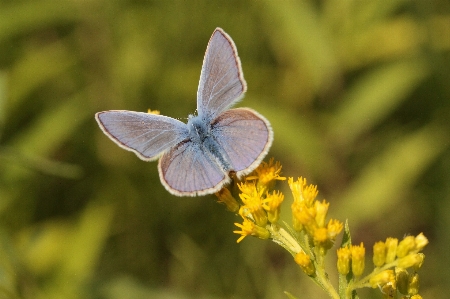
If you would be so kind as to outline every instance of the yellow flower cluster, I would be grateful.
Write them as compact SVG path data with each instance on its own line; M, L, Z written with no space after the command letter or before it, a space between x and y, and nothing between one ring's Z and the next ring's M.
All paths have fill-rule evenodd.
M288 182L294 198L294 201L291 206L293 218L293 228L297 231L303 231L312 238L314 244L322 249L324 254L333 245L337 235L343 230L343 225L340 221L332 219L326 223L326 218L329 206L329 204L324 200L321 202L315 200L318 193L317 186L311 185L307 185L306 179L299 177L296 182L291 178L289 178Z
M384 294L394 294L398 291L404 295L413 296L418 296L419 281L419 277L416 271L420 268L424 260L424 254L419 252L428 244L427 238L421 233L415 237L409 235L399 242L397 238L387 238L385 242L381 241L374 244L373 249L373 261L375 268L372 273L368 275L358 283L363 286L366 285L375 288L380 287ZM350 261L351 263L351 269L355 277L362 275L364 268L364 260L365 250L362 242L360 246L342 247L337 250L337 268L340 274L347 275L350 270ZM408 273L406 269L413 267L412 273Z
M243 219L243 224L235 223L241 230L234 231L234 233L241 235L237 241L238 243L243 240L246 236L251 235L263 239L269 239L270 233L266 227L269 224L275 224L279 220L280 214L280 206L284 199L284 195L278 191L274 191L270 192L277 180L285 180L286 178L280 176L282 166L272 158L268 163L262 162L258 168L237 185L240 191L239 197L242 203L241 206L238 202L231 194L229 190L225 188L215 194L220 202L225 204L230 211L237 212Z
M236 185L239 189L239 200L235 198L229 190L225 188L216 193L219 202L224 204L229 210L242 216L243 222L234 224L240 229L233 232L240 235L236 242L240 242L247 236L253 236L262 239L270 239L283 247L291 253L295 261L305 273L315 280L333 298L339 298L338 294L331 284L325 271L325 265L324 258L327 252L333 245L337 237L343 230L343 223L334 219L327 220L329 203L324 200L320 201L316 200L318 193L317 185L308 185L305 178L300 177L295 182L293 178L288 178L288 183L294 200L291 206L292 216L292 228L285 229L278 222L280 218L280 207L285 198L282 192L273 189L277 180L287 180L280 175L282 166L271 158L268 163L264 162L253 172ZM392 298L396 296L397 291L411 298L421 298L418 293L419 285L419 278L417 271L423 263L424 255L420 252L428 243L427 239L422 233L414 237L409 235L400 241L394 238L387 238L385 242L376 242L373 247L373 261L375 268L369 275L362 277L365 267L365 248L363 244L357 245L348 245L337 249L337 268L339 273L346 276L345 294L352 294L356 289L365 287L380 288L386 298ZM413 268L412 272L408 274L407 268Z
M404 295L413 296L418 296L419 284L419 276L416 271L422 266L425 256L420 252L428 243L428 239L421 233L415 237L409 235L399 242L396 238L387 238L386 242L379 242L375 243L373 260L375 267L384 267L394 265L395 270L385 270L370 278L369 283L373 288L387 284L389 288L393 292L397 290ZM386 276L388 271L389 271L389 279L385 279L381 276ZM413 268L411 274L406 270L409 268Z
M381 241L374 244L374 251L373 262L376 267L381 267L386 264L396 261L398 267L405 268L416 266L421 266L422 260L420 252L428 243L427 239L421 232L417 237L407 236L399 243L397 238L387 238L386 242Z

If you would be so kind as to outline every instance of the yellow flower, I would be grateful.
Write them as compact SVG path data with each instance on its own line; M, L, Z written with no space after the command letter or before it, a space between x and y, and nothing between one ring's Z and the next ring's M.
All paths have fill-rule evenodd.
M277 222L280 216L280 206L284 199L284 195L279 191L273 191L273 193L271 194L267 193L266 197L263 201L263 208L267 211L267 215L269 222L273 223Z
M320 244L324 245L328 240L328 233L326 228L317 228L314 232L314 237L313 235L314 242L316 245Z
M395 275L393 270L385 270L373 276L369 279L369 282L372 288L376 288L376 287L385 285L385 284L389 283L394 286L395 286Z
M373 247L373 262L376 267L380 267L384 265L386 260L386 245L384 242L380 241L380 242L375 243Z
M160 111L156 110L154 110L148 109L147 113L152 114L159 115L160 113Z
M280 176L282 167L279 161L274 163L274 158L271 158L268 163L263 161L254 171L253 174L249 176L245 179L249 180L253 180L258 179L258 189L263 191L267 190L272 187L276 180L284 180L287 178Z
M218 198L218 202L220 203L224 203L229 211L236 213L239 211L239 204L235 198L232 195L228 189L229 188L222 188L221 190L215 193L215 194Z
M418 254L413 253L401 258L399 258L398 263L398 267L406 269L407 268L412 267L416 265L418 265L423 262L422 256Z
M266 229L262 227L255 225L255 223L245 217L242 217L243 219L244 220L242 224L237 223L233 223L238 227L241 228L241 231L233 231L233 233L240 234L241 236L237 241L237 243L241 242L246 236L250 235L255 236L261 239L268 239L270 236L270 232Z
M408 295L417 295L419 291L420 282L419 281L419 274L417 273L412 273L409 275L408 284Z
M315 230L317 226L315 219L316 212L314 208L308 208L304 202L298 201L294 201L291 207L293 215L293 223L294 229L299 230L305 228L308 234L313 235Z
M428 240L423 234L424 233L420 233L419 235L415 237L415 245L416 249L420 251L421 250L427 245L429 241Z
M252 196L256 193L258 193L254 182L246 181L245 182L239 183L237 185L242 194L246 194L247 195Z
M398 244L397 251L397 257L401 258L406 256L407 255L413 250L414 250L416 246L415 239L413 236L407 236Z
M307 186L307 182L305 178L299 177L295 183L292 177L288 178L288 183L292 192L294 198L294 202L299 201L304 202L307 207L312 207L314 203L314 201L318 193L317 188L317 186L311 185Z
M316 215L315 219L318 226L319 227L324 227L325 225L325 220L327 215L329 204L325 200L321 201L323 202L315 201L315 205Z
M334 242L334 241L339 233L342 231L343 227L343 223L339 221L331 218L327 226L328 234L329 239Z
M337 263L337 268L339 273L345 275L349 273L350 268L351 250L347 247L342 247L337 250L337 258L338 256Z
M361 242L360 246L354 245L351 247L352 259L352 269L353 273L355 276L359 276L363 273L365 265L365 260L364 262L365 254L365 249L363 243Z
M426 256L422 253L418 253L418 262L413 266L415 271L418 271L421 267L424 261L425 257Z
M386 263L390 263L394 261L396 259L398 243L398 239L394 238L387 238L385 243L386 245Z
M245 182L247 183L238 184L238 186L242 192L239 195L244 205L241 209L242 210L246 211L245 217L248 213L252 215L252 217L257 225L261 226L265 226L267 223L267 214L264 210L261 196L262 196L261 192L257 191L254 183Z
M295 261L306 274L310 276L314 274L315 272L315 268L313 264L309 255L302 251L301 251L295 255L294 259Z

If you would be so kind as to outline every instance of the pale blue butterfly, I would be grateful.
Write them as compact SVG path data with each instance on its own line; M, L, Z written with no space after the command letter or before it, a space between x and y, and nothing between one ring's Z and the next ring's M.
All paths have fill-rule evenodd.
M148 161L159 159L158 169L161 182L170 193L180 196L190 196L210 194L219 191L224 185L230 183L232 174L240 178L254 170L266 155L272 143L273 133L269 122L254 110L247 108L228 109L241 99L246 90L246 85L236 47L230 36L218 27L210 38L204 58L197 95L197 107L198 115L189 115L187 124L166 116L139 112L114 110L97 113L95 117L100 127L107 136L121 147L136 154L141 160Z

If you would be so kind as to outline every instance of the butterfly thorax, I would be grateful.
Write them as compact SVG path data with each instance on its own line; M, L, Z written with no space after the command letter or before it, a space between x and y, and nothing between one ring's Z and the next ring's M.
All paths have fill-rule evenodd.
M228 172L233 170L230 163L229 163L225 153L211 132L212 128L210 122L206 121L200 116L190 116L187 125L189 129L189 134L190 140L200 148L207 151L219 164L224 170Z

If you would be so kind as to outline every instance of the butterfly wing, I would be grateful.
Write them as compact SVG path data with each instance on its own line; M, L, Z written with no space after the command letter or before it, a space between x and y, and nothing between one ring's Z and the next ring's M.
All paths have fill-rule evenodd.
M273 141L273 132L269 122L262 116L252 109L246 108L238 108L225 111L214 120L212 124L212 134L224 151L238 177L249 173L255 169L266 155Z
M179 196L191 196L211 194L220 190L224 184L228 183L230 179L202 146L189 140L178 144L169 151L163 155L159 161L158 168L161 180L163 184L170 193Z
M241 98L246 90L246 83L244 79L240 61L235 44L229 35L224 32L221 28L217 28L210 39L204 58L197 95L197 104L198 114L208 121L212 120L219 114L227 109Z
M110 111L105 111L96 113L95 117L100 127L109 138L121 147L136 154L141 159L147 161L155 160L164 152L175 145L188 138L188 130L186 124L172 118L164 116L146 113L120 110L114 110Z

